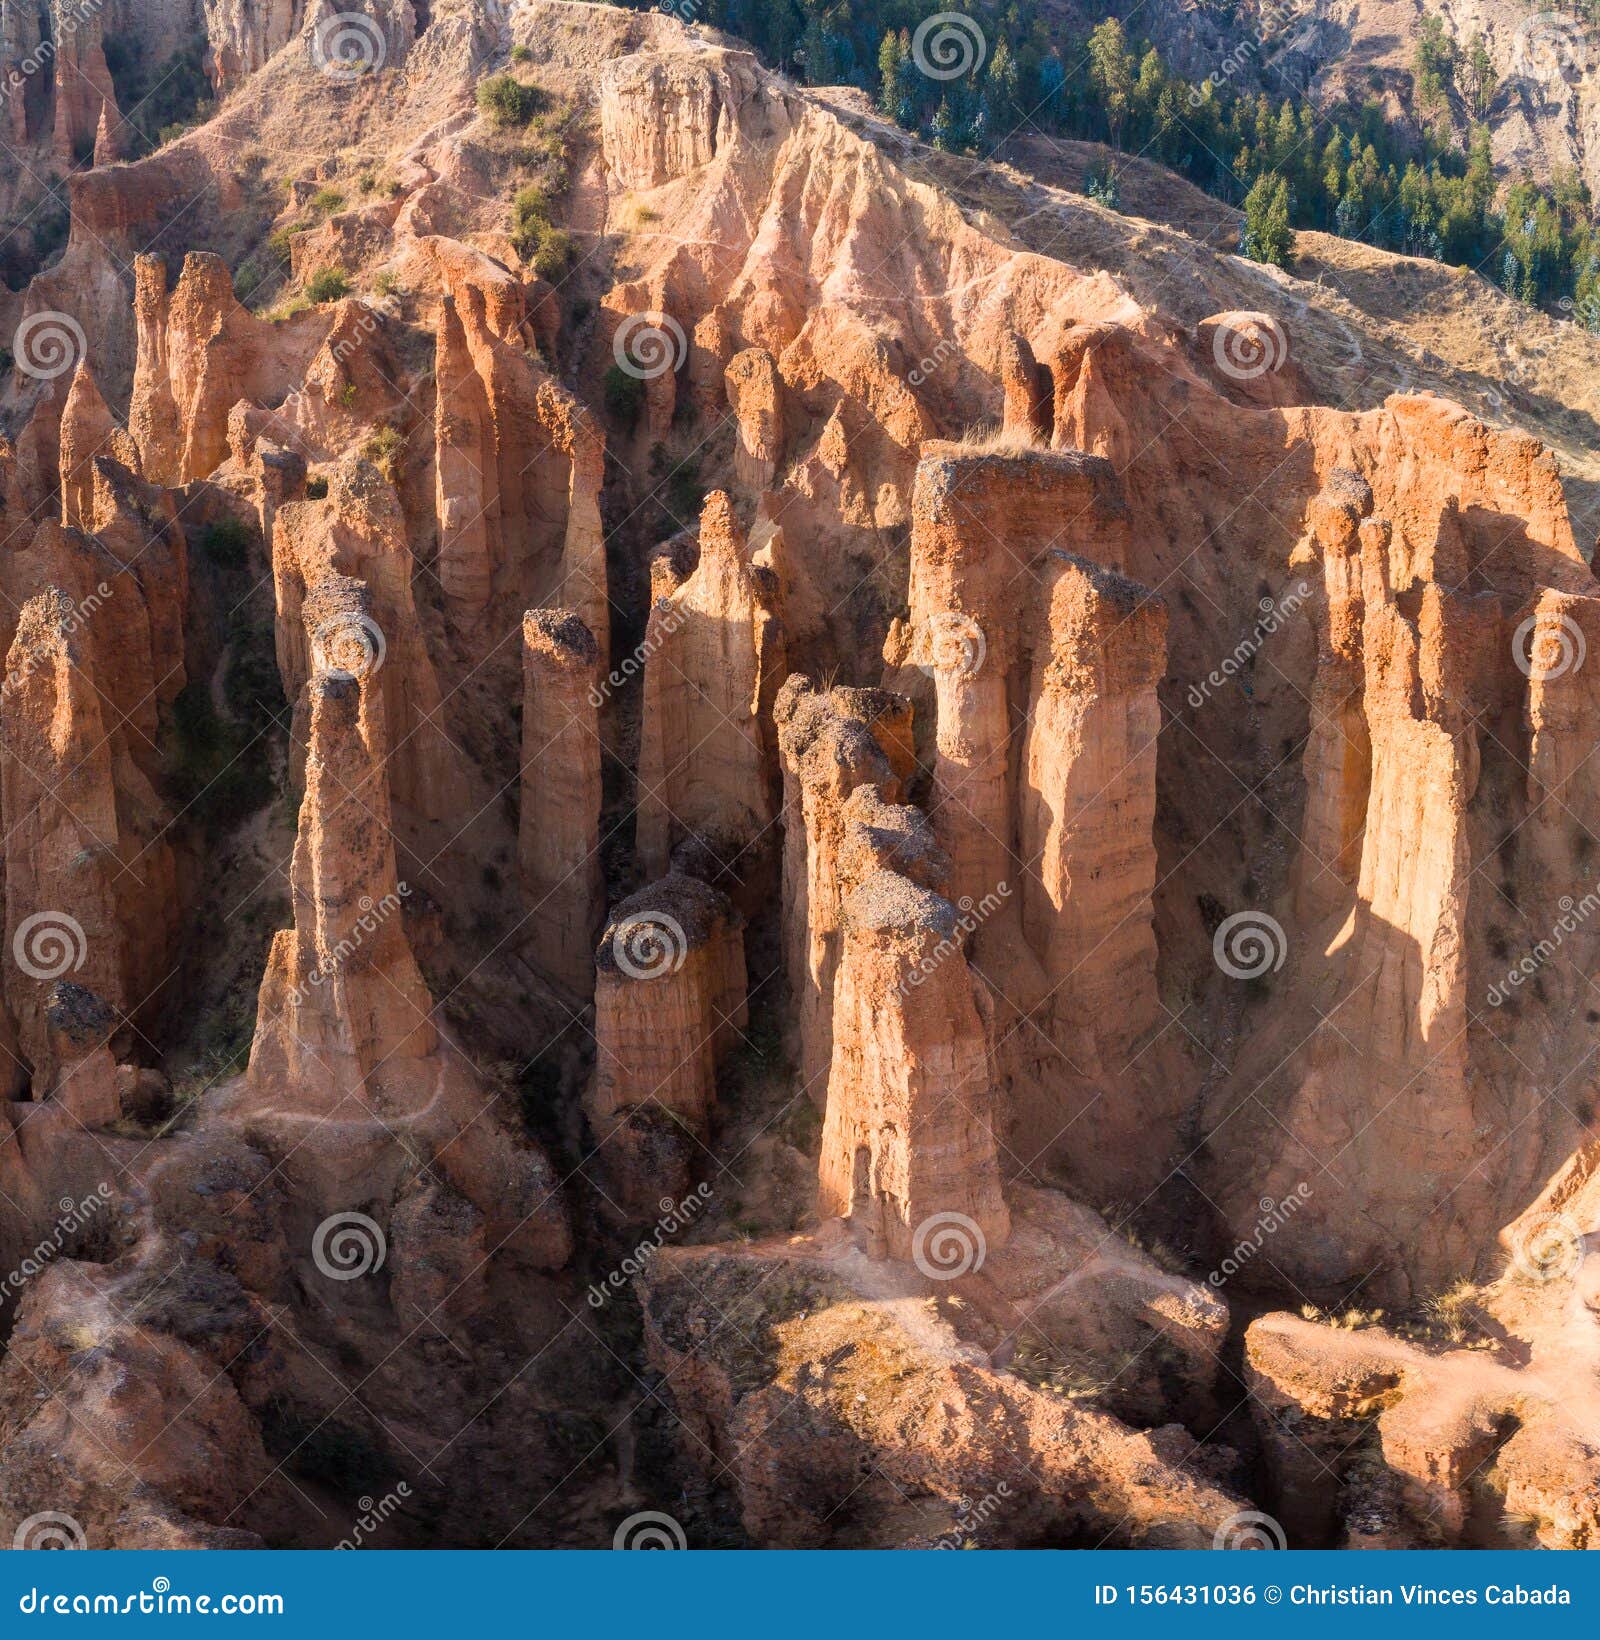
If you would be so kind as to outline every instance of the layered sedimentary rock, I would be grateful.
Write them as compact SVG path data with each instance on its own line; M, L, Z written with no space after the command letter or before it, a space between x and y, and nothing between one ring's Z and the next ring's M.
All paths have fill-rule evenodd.
M18 1024L21 1056L33 1067L36 1097L49 1096L64 1046L50 1024L50 985L63 976L93 992L111 1021L101 1043L130 1024L150 1026L172 976L179 917L168 809L160 794L159 711L183 689L187 579L186 546L166 501L111 460L93 457L79 508L95 536L47 523L7 568L46 588L24 605L11 646L0 704L0 803L6 816L7 999Z
M127 433L117 425L102 397L86 361L77 366L62 414L59 439L62 522L70 527L92 528L93 458L106 454L136 472L139 465L138 451Z
M486 258L466 259L437 252L446 288L439 305L435 349L435 462L439 576L452 607L464 618L487 607L498 594L532 603L574 608L606 651L609 611L599 495L604 472L604 438L589 411L543 370L529 346L532 328L522 287Z
M872 1256L929 1259L929 1241L947 1218L988 1244L1001 1244L1010 1221L1001 1195L994 1131L994 1094L987 1015L989 1003L966 965L958 909L932 889L887 864L867 871L840 907L842 938L835 980L832 1026L833 1045L821 1158L819 1206L824 1215L847 1217L857 1244ZM892 815L875 814L877 837L855 845L875 853L883 845L896 864L915 870L911 857L937 857L936 871L944 866L920 813L902 808ZM870 797L871 788L858 788L851 802Z
M1594 1548L1600 1540L1600 1444L1595 1438L1591 1332L1595 1323L1576 1294L1576 1313L1561 1314L1574 1272L1524 1272L1520 1283L1487 1300L1520 1330L1535 1315L1517 1360L1489 1349L1487 1336L1456 1338L1455 1347L1415 1343L1371 1324L1349 1332L1278 1313L1252 1323L1246 1338L1245 1377L1287 1528L1297 1540L1339 1547L1489 1547Z
M103 40L105 21L97 10L63 15L60 31L54 41L53 66L55 89L52 142L56 160L65 171L93 157L97 130L107 112L116 113L116 97L105 55Z
M1569 442L1560 457L1426 393L1380 398L1396 335L1345 301L1192 245L1192 281L1163 272L1169 230L971 169L665 15L587 6L370 8L383 64L342 83L312 71L327 9L207 7L220 116L126 165L93 51L59 98L42 72L7 107L24 168L70 142L71 235L4 315L75 317L94 373L8 377L0 455L0 639L17 673L0 703L7 967L0 1100L0 1271L113 1168L117 1200L24 1295L0 1380L0 1502L72 1508L97 1546L304 1542L320 1531L287 1476L351 1506L345 1466L440 1479L392 1529L449 1544L607 1540L624 1494L681 1504L690 1541L738 1516L753 1543L1206 1544L1244 1506L1280 1512L1297 1543L1593 1541L1593 1272L1493 1301L1493 1325L1468 1339L1430 1320L1551 1214L1585 1254L1598 1226L1591 978L1600 964L1597 592L1566 510L1594 475L1548 376L1519 403ZM629 1442L633 1330L576 1327L562 1184L525 1125L581 1166L585 1271L621 1270L617 1229L703 1177L710 1246L662 1252L642 1285L649 1355L711 1480L700 1490L659 1439ZM506 234L506 146L472 101L514 43L508 72L541 88L573 182L542 203L581 252L545 279ZM1396 1331L1270 1316L1249 1329L1242 1413L1224 1283L1244 1315L1307 1298L1391 1305ZM354 1214L387 1255L367 1280L330 1277L314 1232ZM115 20L156 64L193 37L143 0L119 0ZM65 973L23 971L17 938L39 912L69 917ZM611 881L653 885L616 908L595 969L601 835ZM248 1072L236 1075L241 1009L275 927ZM44 44L37 14L0 6L7 64ZM175 285L133 246L237 250L189 258ZM178 963L177 1007L138 1012L144 981ZM272 549L274 610L257 601L252 519ZM273 619L292 725L254 642ZM642 643L603 687L611 631ZM575 1471L572 1430L616 1433ZM311 276L340 269L351 294L314 302ZM1404 368L1443 388L1450 372L1425 350ZM202 553L188 597L183 525Z
M969 454L955 447L935 444L926 447L916 473L909 626L890 662L931 670L934 687L934 792L930 814L953 860L952 887L959 895L981 897L1011 876L1017 798L1008 764L1009 700L1028 698L1027 671L1039 641L1037 585L1055 554L1065 551L1116 570L1123 562L1127 529L1127 512L1108 463L1072 453L1027 455Z
M1103 1062L1120 1070L1134 1045L1159 1019L1152 898L1157 872L1154 836L1157 735L1161 720L1155 690L1165 671L1166 609L1144 587L1092 561L1053 552L1039 577L1049 635L1036 643L1018 820L1019 854L1031 867L1023 878L1023 931L1052 981L1051 1012L1091 1041Z
M624 1211L646 1216L663 1194L682 1195L715 1108L717 1071L746 1022L746 974L741 920L725 896L701 881L675 872L616 906L596 952L595 1074L584 1105L607 1174L607 1191Z
M252 1081L293 1087L297 1109L331 1113L348 1103L383 1110L385 1084L403 1081L413 1062L431 1056L437 1045L430 995L418 971L404 931L402 889L395 867L386 773L387 741L382 693L374 680L336 669L315 672L308 685L310 716L305 788L291 869L294 927L275 934L262 989L259 1019L249 1067ZM360 584L349 584L354 607Z
M145 476L161 484L180 484L209 474L228 454L228 418L240 398L277 406L302 376L326 322L314 311L278 327L258 319L236 301L228 266L215 254L193 252L185 258L181 274L169 293L165 264L158 256L141 255L135 263L137 350L129 428L138 447Z
M773 576L751 563L748 545L725 493L708 496L699 528L699 559L693 574L652 609L644 646L646 658L638 792L638 851L647 874L665 873L675 848L688 839L709 850L725 870L746 877L770 847L769 834L775 815L775 757L769 743L772 701L783 673L783 652Z
M1313 500L1306 517L1312 548L1322 556L1323 597L1316 676L1311 703L1310 729L1303 762L1307 790L1297 897L1300 912L1310 920L1340 907L1357 879L1370 783L1371 745L1361 701L1363 677L1361 638L1363 610L1359 529L1372 507L1371 489L1356 473L1337 469L1326 491Z
M998 995L1002 1073L1014 1080L1009 1105L1019 1145L1031 1155L1051 1146L1083 1110L1109 1135L1134 1125L1135 1092L1120 1083L1136 1045L1159 1021L1154 932L1157 686L1167 670L1163 601L1119 572L1128 546L1128 509L1108 462L1078 453L970 452L934 443L923 450L914 499L910 616L888 645L893 678L933 673L933 824L952 861L950 893L975 920L972 959Z
M759 493L770 489L783 456L783 382L775 360L765 349L751 348L736 354L727 364L724 375L728 402L738 425L734 468L740 482L749 492Z
M857 787L871 784L885 801L896 801L914 765L910 702L885 690L819 689L807 676L795 673L785 682L773 705L782 762L784 842L782 895L785 968L796 1011L800 1069L805 1089L819 1105L824 1104L832 1050L832 1009L840 940L840 910L844 895L839 869L847 800Z
M1001 340L998 367L1004 398L1002 430L1007 437L1025 443L1048 443L1052 428L1053 409L1038 362L1026 337L1008 331Z
M276 633L279 668L286 697L297 705L297 722L305 723L304 692L318 667L337 666L372 681L385 698L390 787L395 803L431 821L461 812L461 775L458 753L445 732L439 686L418 615L413 589L414 563L405 520L394 489L371 462L353 451L327 474L327 499L273 501L272 563L278 615ZM365 601L356 608L339 589L325 598L323 587L343 588L348 579L365 583Z
M604 911L604 884L600 860L601 754L598 719L598 645L575 610L529 610L523 621L524 686L519 860L531 964L570 995L586 1003L593 990L595 942Z

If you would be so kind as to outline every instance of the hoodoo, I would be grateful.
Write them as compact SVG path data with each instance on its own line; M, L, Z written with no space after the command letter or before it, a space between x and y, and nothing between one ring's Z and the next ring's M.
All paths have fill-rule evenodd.
M1545 162L1599 181L1591 72L1571 63L1530 99L1485 21L1476 54L1446 13L1378 49L1363 14L1248 53L1228 8L1155 5L1068 51L1070 21L1028 6L880 19L870 8L720 8L749 40L657 11L557 0L317 6L115 0L96 16L0 4L11 170L0 182L0 866L0 1541L50 1512L89 1547L603 1547L639 1525L689 1547L1210 1547L1250 1536L1310 1549L1600 1545L1600 1002L1600 587L1593 575L1600 381L1587 205ZM913 42L937 20L984 35L978 64L935 80ZM1417 122L1345 118L1349 61ZM1162 168L1235 158L1227 203Z

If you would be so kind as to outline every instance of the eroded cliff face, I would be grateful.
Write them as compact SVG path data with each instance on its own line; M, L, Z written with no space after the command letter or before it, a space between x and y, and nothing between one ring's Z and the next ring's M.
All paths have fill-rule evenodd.
M119 164L94 58L37 132L104 151L75 181L72 247L7 313L61 307L86 338L74 369L5 385L0 725L5 934L0 1040L0 1262L48 1237L60 1200L96 1198L20 1302L0 1378L0 1499L72 1511L97 1546L321 1542L297 1497L309 1485L337 1516L402 1477L416 1489L396 1543L595 1543L642 1497L710 1497L692 1523L723 1542L823 1545L1104 1541L1203 1548L1242 1508L1268 1507L1302 1543L1515 1542L1591 1543L1599 1463L1588 1241L1599 1232L1591 1077L1600 787L1587 752L1600 603L1548 452L1428 394L1333 410L1299 363L1238 367L1277 321L1236 299L1188 329L1138 304L1112 274L1026 249L815 100L670 18L553 2L531 10L378 8L383 57L344 86L359 133L263 206L236 155L324 128L327 89L307 66L325 8L205 8L215 76L231 94L215 121L134 165ZM472 103L486 65L539 80L567 174L539 203L573 239L564 273L535 273L505 229L526 165ZM305 305L273 317L239 301L228 256L277 221ZM949 1527L954 1501L1005 1485L1008 1508Z

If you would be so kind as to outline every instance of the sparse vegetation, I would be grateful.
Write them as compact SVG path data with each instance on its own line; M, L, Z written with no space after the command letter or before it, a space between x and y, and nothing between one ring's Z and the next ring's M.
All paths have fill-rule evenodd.
M348 275L342 267L327 267L319 270L308 279L305 286L305 293L310 302L319 304L340 299L349 294L351 287Z
M1114 168L1109 162L1102 165L1091 167L1085 177L1084 191L1087 197L1108 208L1120 211L1121 205L1120 185Z
M228 570L244 568L248 561L249 551L256 533L240 520L227 518L213 523L206 527L200 538L201 550L209 560L220 568Z
M562 277L569 267L573 252L572 238L563 230L550 228L544 234L532 259L533 270L542 278L553 281Z
M548 100L544 92L535 86L522 83L509 73L501 73L483 81L477 86L476 101L480 112L494 125L503 129L527 125L547 104Z
M363 446L363 455L376 466L391 483L397 482L399 473L399 463L405 447L405 439L399 429L392 425L384 425Z
M1428 1336L1450 1344L1459 1345L1482 1341L1486 1318L1481 1302L1480 1289L1470 1281L1462 1280L1446 1290L1424 1298L1419 1306L1416 1321L1405 1330L1419 1330Z
M120 135L130 158L137 158L173 140L209 119L215 111L210 80L205 69L206 43L202 37L158 63L148 62L145 43L135 32L107 31L104 43L105 57L123 119Z
M1320 107L1301 97L1274 99L1220 75L1197 85L1171 70L1159 51L1112 17L1079 34L1031 0L981 18L988 51L973 52L967 72L937 79L918 71L913 55L913 31L940 7L931 2L841 10L817 0L757 9L713 0L704 21L740 34L773 64L792 64L798 50L812 85L851 84L876 95L882 114L950 153L991 154L1019 130L1108 143L1169 167L1236 207L1254 195L1246 253L1280 264L1292 253L1292 229L1315 228L1399 252L1480 269L1516 298L1552 308L1563 297L1576 320L1600 332L1600 241L1586 184L1570 169L1543 185L1526 176L1502 186L1495 177L1487 126L1455 127L1450 112L1459 101L1462 121L1483 120L1497 92L1493 65L1482 39L1457 48L1430 18L1417 53L1417 104L1424 126L1387 116L1376 86L1351 90L1343 102Z
M631 431L637 423L644 402L645 384L640 376L625 370L618 364L613 364L606 372L603 385L604 402L607 413L627 430Z

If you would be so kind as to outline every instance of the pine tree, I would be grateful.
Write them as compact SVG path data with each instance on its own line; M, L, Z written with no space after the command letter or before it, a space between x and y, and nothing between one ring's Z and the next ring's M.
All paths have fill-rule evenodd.
M1099 95L1112 146L1120 146L1123 127L1130 109L1135 81L1134 59L1128 49L1123 25L1116 18L1108 18L1091 32L1088 42L1089 70L1090 80Z
M1277 172L1264 172L1251 187L1244 201L1245 226L1241 240L1241 253L1255 260L1287 268L1292 257L1294 237L1290 221L1290 201L1287 180Z
M898 119L900 112L900 81L904 50L899 36L892 30L885 34L879 47L878 60L881 80L880 107L883 113L891 119Z
M985 136L991 146L997 145L1014 132L1021 119L1021 111L1018 101L1018 69L1006 41L1003 37L997 44L989 62L982 98Z

